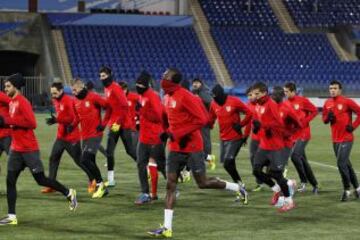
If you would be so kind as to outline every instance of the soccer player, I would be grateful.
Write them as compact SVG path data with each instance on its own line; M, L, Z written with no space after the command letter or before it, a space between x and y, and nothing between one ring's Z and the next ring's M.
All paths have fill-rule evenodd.
M16 186L17 180L21 172L27 167L29 168L33 177L39 185L49 187L63 194L69 202L69 207L71 211L75 210L77 206L76 191L73 189L69 189L64 186L55 180L47 178L44 174L44 169L40 157L38 142L34 133L34 129L36 128L36 119L30 103L21 93L21 88L26 84L21 74L13 74L5 80L5 92L11 99L9 106L9 115L0 116L0 127L10 127L11 131L12 141L8 158L7 181L6 179L7 189L8 215L0 220L0 225L16 225L18 223L15 210L16 206L17 193Z
M6 127L4 128L0 128L0 157L4 151L8 156L9 152L11 143L11 129ZM7 96L4 92L0 92L0 115L6 118L9 114L9 104L11 100L11 98Z
M107 146L106 150L107 150L108 184L109 187L115 187L114 166L114 155L115 149L120 136L122 140L126 151L129 156L136 161L136 151L132 147L131 129L122 129L126 123L126 117L128 113L128 103L124 92L120 86L113 80L112 71L109 67L102 67L99 71L100 79L104 87L105 97L108 105L108 109L105 116L104 122L109 128Z
M284 142L283 138L284 128L283 122L280 116L278 105L269 97L267 87L264 83L260 82L253 85L253 92L255 95L257 100L257 104L253 123L253 132L259 134L260 142L258 150L255 155L254 162L254 167L253 174L260 180L271 188L274 193L271 203L273 205L277 204L281 191L285 198L285 202L279 210L281 212L285 212L294 208L295 204L290 193L291 189L289 189L290 182L283 176L283 171L285 166L284 153L283 155ZM263 167L268 165L269 169L268 174L262 171ZM275 179L276 183L272 180Z
M288 100L296 112L304 126L304 128L298 134L294 136L296 142L292 150L291 159L298 173L299 177L301 181L301 184L298 190L300 192L306 191L306 185L309 181L313 188L313 193L316 194L318 193L318 183L316 179L309 163L306 156L305 150L306 146L309 141L311 137L310 122L316 117L317 113L317 109L307 98L300 96L296 95L296 85L290 82L285 84L284 89L285 94Z
M330 98L324 103L322 117L325 124L330 124L331 128L333 147L337 160L337 164L342 180L344 191L340 201L348 201L350 194L351 183L355 189L354 193L357 199L360 195L360 188L356 174L349 159L354 139L353 132L360 124L360 107L352 100L346 97L342 96L342 85L339 81L333 80L329 86ZM354 112L356 116L355 122L351 119Z
M248 204L248 195L245 189L245 185L242 180L236 168L236 159L241 147L244 143L245 139L242 132L242 128L251 120L251 112L241 100L235 97L225 94L223 87L217 83L212 90L214 100L211 102L210 109L210 125L213 126L217 118L219 125L220 139L220 160L226 170L234 182L240 185L244 194L243 203ZM245 117L241 121L240 114L245 114Z
M203 81L199 78L195 78L192 82L192 93L200 97L207 111L209 111L212 100L212 98L209 91L204 85ZM201 131L204 144L204 150L205 156L211 170L215 170L216 166L215 159L216 161L215 155L212 154L212 146L211 141L210 126L204 126Z
M283 150L284 154L285 167L287 165L291 152L291 150L295 143L293 136L297 134L303 127L303 125L295 111L292 107L289 102L284 102L285 95L283 87L279 86L273 87L271 96L274 101L278 104L280 117L283 121L284 129L284 144L285 146Z
M159 137L163 131L163 110L160 97L150 86L151 77L147 72L142 72L136 81L136 87L137 91L140 96L139 102L140 102L139 110L140 126L140 132L139 141L137 149L137 163L139 179L141 187L141 193L136 200L135 204L140 205L150 203L152 199L157 199L157 174L150 173L152 176L152 195L149 194L149 187L147 169L148 163L151 171L155 170L157 173L158 169L165 177L165 151L163 143ZM150 158L156 161L149 163Z
M249 148L250 158L252 169L254 169L254 160L256 152L257 152L260 141L258 134L255 134L252 130L252 120L246 125L244 132L244 145L247 141L247 139L250 134L250 136L251 140ZM247 106L248 108L251 112L252 118L255 113L256 101L256 97L253 93L253 91L252 87L249 87L246 91L248 102ZM252 191L255 192L261 191L263 188L263 184L259 179L255 177L257 185L256 186Z
M91 81L87 81L85 85L88 91L91 92L89 91L94 91L94 87L95 87L93 82ZM104 156L107 158L107 155L105 147L101 144L99 148L99 152ZM107 167L107 163L106 162L105 167Z
M58 124L57 136L51 152L49 163L49 179L56 179L58 169L63 152L66 150L68 154L72 157L74 161L87 175L89 179L88 192L90 193L94 192L96 185L94 178L90 172L81 162L81 152L80 135L79 130L77 126L71 132L67 132L67 127L71 125L75 120L76 116L75 112L74 99L68 95L64 94L64 90L62 82L54 82L51 86L50 90L52 98L56 113L56 117L51 114L51 117L46 119L46 123L49 125ZM50 193L56 190L47 187L42 190L42 193Z
M160 85L166 94L165 109L168 118L169 128L167 132L161 135L162 139L166 135L168 139L169 154L166 161L167 183L167 190L165 203L164 220L164 225L158 229L148 232L152 236L172 237L172 229L173 209L176 197L175 192L178 176L178 171L184 167L188 163L192 171L195 180L199 188L203 189L207 188L220 189L225 189L237 192L241 190L239 184L222 181L216 178L210 178L206 177L206 172L203 149L203 144L201 136L201 128L210 122L209 121L206 111L197 104L193 104L197 101L195 96L180 86L182 75L179 70L170 67L164 74Z
M75 101L75 111L77 118L68 128L68 132L71 132L78 124L80 122L81 129L82 149L81 161L90 172L96 181L96 189L91 198L101 198L109 193L103 181L100 170L96 164L96 155L102 140L104 123L102 122L101 113L101 109L106 109L107 105L105 100L100 96L94 92L87 90L84 83L81 79L76 79L73 84L73 92L76 98Z

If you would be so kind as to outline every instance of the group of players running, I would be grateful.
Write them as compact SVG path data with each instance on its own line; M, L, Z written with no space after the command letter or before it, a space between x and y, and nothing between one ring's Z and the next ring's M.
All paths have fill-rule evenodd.
M183 79L180 70L171 67L165 71L160 84L164 94L163 98L153 89L151 75L143 71L136 80L136 93L129 91L126 82L115 82L110 67L102 67L99 71L99 77L104 87L104 97L94 92L91 82L87 83L80 79L74 79L72 86L74 98L64 93L64 85L60 82L54 82L50 89L56 114L45 120L48 125L57 124L57 136L51 152L49 163L49 177L45 176L38 145L34 132L36 125L35 116L30 103L21 93L21 89L25 84L24 78L19 74L11 75L5 82L5 93L0 92L0 148L8 154L7 187L8 215L0 220L0 225L17 225L15 209L17 193L16 188L17 179L24 168L28 167L37 183L45 187L42 193L60 192L68 199L72 212L77 206L76 191L64 186L56 180L57 172L62 154L66 150L75 162L88 176L88 192L95 198L101 198L109 193L109 188L115 186L114 161L115 148L119 139L123 142L126 152L137 164L141 193L135 201L137 205L147 204L158 199L157 191L158 171L167 179L164 216L164 224L157 229L147 232L153 236L172 237L173 209L177 194L177 182L189 179L190 171L199 188L225 189L236 193L236 200L244 204L248 204L248 193L236 166L236 158L241 148L251 139L249 146L251 164L257 185L253 191L259 191L267 184L274 192L270 202L281 212L287 212L295 207L293 196L296 191L305 192L309 182L315 195L319 193L318 183L307 159L305 149L311 137L310 130L310 123L318 114L317 108L306 98L296 94L296 85L290 82L282 86L273 87L271 93L263 82L258 82L247 89L248 104L243 103L239 98L227 95L221 85L217 84L209 92L200 78L192 81L192 91L188 90L190 83ZM353 132L360 123L360 108L353 100L342 96L342 84L338 81L332 81L329 85L330 97L323 106L322 119L325 124L330 124L334 150L344 189L340 201L347 201L351 195L350 188L353 184L355 197L359 198L360 188L349 158L353 141ZM210 131L217 120L219 126L220 148L220 162L233 181L228 182L215 177L206 177L206 161L211 169L215 169L215 157L211 151ZM96 162L96 154L99 149L107 158L107 181L103 180L100 170ZM293 161L301 182L298 188L295 180L286 179L286 168L289 158ZM101 145L103 133L108 128L107 145L105 150ZM352 121L354 112L357 118Z

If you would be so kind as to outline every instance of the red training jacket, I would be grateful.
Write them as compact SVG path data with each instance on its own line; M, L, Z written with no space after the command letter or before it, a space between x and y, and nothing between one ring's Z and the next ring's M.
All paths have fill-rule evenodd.
M164 102L165 109L167 116L169 128L168 131L173 134L174 141L169 141L169 147L170 151L187 153L194 152L198 152L203 150L203 142L200 131L202 127L209 123L208 115L204 111L205 107L200 105L199 98L195 96L187 90L183 88L179 88L171 95L165 95ZM184 149L180 149L179 143L181 138L188 135L190 139L188 143Z
M11 135L12 139L11 146L11 150L19 152L29 152L38 151L39 147L38 142L34 133L34 130L37 126L35 116L30 103L23 95L19 94L12 98L9 104L9 115L7 119L5 119L5 123L10 126L11 130Z
M162 114L163 116L161 100L159 96L153 89L149 88L140 96L140 100L141 107L139 112L140 120L140 127L139 140L141 143L154 145L157 144L161 144L160 135L164 130L162 121L163 119Z
M262 100L263 100L262 104L257 104L255 110L255 114L254 119L260 121L261 125L258 135L260 139L260 143L259 147L264 150L278 151L284 148L284 142L283 137L284 131L283 122L281 118L279 113L279 109L277 103L268 96L264 96ZM271 137L266 136L266 131L271 131Z
M248 137L250 134L250 138L255 141L260 141L258 134L254 134L252 131L252 121L254 118L255 113L256 115L255 107L256 109L256 102L248 102L247 105L248 108L251 112L251 118L247 125L245 127L244 133L244 137Z
M322 118L324 122L328 120L327 118L329 111L333 111L335 118L335 123L331 125L332 141L335 143L348 142L352 142L354 139L353 133L347 132L345 127L348 125L352 125L355 129L359 126L360 122L360 107L352 100L343 96L339 96L337 97L328 99L325 103L323 109ZM354 112L357 116L354 122L352 122L352 115Z
M223 141L240 140L244 135L239 133L233 129L233 124L238 123L243 127L248 124L251 119L251 112L243 102L237 98L232 96L227 96L226 103L222 106L219 105L213 100L210 105L210 125L214 124L217 118L219 123L220 139ZM240 113L244 113L245 117L242 121L240 118Z
M130 129L134 131L136 131L136 117L138 116L138 112L136 110L136 106L139 101L140 97L138 94L132 92L128 92L127 96L126 94L128 106L128 112L124 126L121 127L124 129Z
M53 104L55 108L56 112L56 118L58 125L57 138L65 141L75 143L73 142L78 142L80 139L80 135L79 128L76 126L73 131L69 134L66 133L66 127L72 124L76 119L75 106L75 102L74 98L71 97L65 94L64 94L60 100L57 99L53 99Z
M89 91L87 95L84 99L75 99L75 108L77 117L75 121L72 125L77 127L78 122L80 122L81 130L80 134L83 141L84 140L96 137L102 136L103 132L98 132L96 129L100 124L105 125L102 121L101 114L101 108L106 108L107 106L106 102L101 96L96 93Z
M311 139L311 135L310 122L312 120L316 117L317 113L317 109L316 106L311 103L307 98L300 96L294 96L293 98L289 98L288 100L291 104L302 122L304 126L304 128L295 137L294 135L295 140L298 140L307 141Z
M284 141L285 147L290 148L292 148L295 142L293 136L297 134L303 127L303 125L300 120L294 109L292 107L289 102L282 102L278 104L279 108L279 113L284 125Z
M124 125L127 117L128 111L128 103L125 94L123 90L116 82L112 82L109 86L104 89L106 101L108 106L104 119L104 124L105 124L110 127L115 123L116 123L122 126Z
M12 99L5 94L6 93L0 92L0 115L4 117L4 119L8 118L9 116L9 104L11 100ZM4 128L0 128L0 138L8 137L11 136L11 129L6 127Z

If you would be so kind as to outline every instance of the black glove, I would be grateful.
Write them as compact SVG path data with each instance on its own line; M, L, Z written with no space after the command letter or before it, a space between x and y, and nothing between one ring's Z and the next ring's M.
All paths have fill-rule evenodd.
M46 124L49 125L49 126L54 124L57 123L56 117L55 116L51 114L51 117L50 118L46 118Z
M328 116L327 114L327 119L329 123L330 121L330 124L334 124L336 121L335 115L334 115L333 111L329 111Z
M237 133L241 135L242 133L242 128L240 124L238 123L234 123L232 126L232 127Z
M67 125L65 131L66 129L66 133L69 134L74 130L74 127L71 125Z
M187 145L190 140L190 136L188 135L184 136L184 137L180 139L179 143L180 149L184 149Z
M346 131L350 133L352 133L354 131L354 127L353 126L349 124L349 125L346 126Z
M96 127L96 131L99 132L103 132L105 130L105 126L104 126L101 124L100 124Z
M5 126L5 122L4 117L0 115L0 128L6 127Z
M248 137L243 137L242 139L241 137L241 141L240 139L241 143L240 147L245 146L247 145L247 141Z
M142 107L141 103L139 102L137 102L135 106L135 110L137 111L141 111L140 110Z
M259 131L261 127L261 123L257 120L255 120L252 122L253 132L255 134L257 134Z
M273 135L271 129L266 129L265 131L265 135L267 138L271 138Z
M162 142L166 142L168 138L169 139L171 139L169 140L174 141L173 135L172 134L167 132L164 132L160 134L159 137Z

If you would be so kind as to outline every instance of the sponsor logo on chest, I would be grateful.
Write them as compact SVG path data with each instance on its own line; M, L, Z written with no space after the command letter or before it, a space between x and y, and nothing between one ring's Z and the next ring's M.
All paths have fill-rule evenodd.
M294 108L295 110L299 110L300 109L300 105L298 104L294 104Z
M227 112L231 112L232 108L231 106L226 106L225 108Z
M90 107L90 102L89 101L85 101L85 107L88 108Z
M337 106L338 110L342 111L341 110L343 109L343 105L342 104L338 104Z

